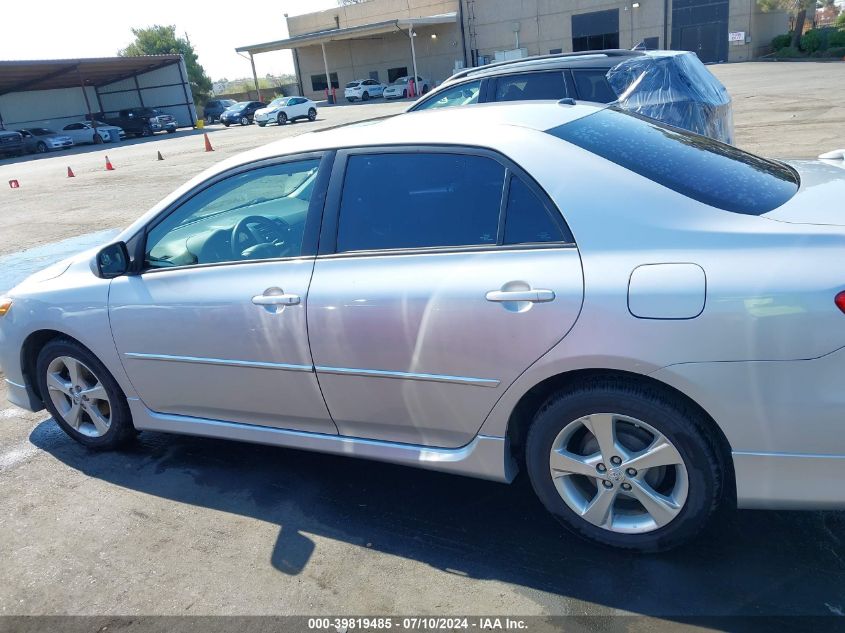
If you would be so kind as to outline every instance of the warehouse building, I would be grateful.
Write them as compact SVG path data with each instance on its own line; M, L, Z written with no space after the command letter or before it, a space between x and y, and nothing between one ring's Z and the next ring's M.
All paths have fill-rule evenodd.
M46 127L60 130L66 124L84 120L98 113L113 115L122 109L137 107L152 107L174 116L179 127L195 125L197 118L183 57L177 54L167 55L49 60L0 61L0 128L13 129L36 127Z
M771 38L789 29L786 12L761 12L755 0L371 0L287 18L288 39L239 47L237 51L255 55L268 51L292 49L301 93L316 100L325 98L328 81L336 91L353 79L372 78L387 84L404 75L412 76L415 63L419 77L439 83L460 68L533 55L607 48L631 48L635 46L695 51L704 62L746 61L767 53Z

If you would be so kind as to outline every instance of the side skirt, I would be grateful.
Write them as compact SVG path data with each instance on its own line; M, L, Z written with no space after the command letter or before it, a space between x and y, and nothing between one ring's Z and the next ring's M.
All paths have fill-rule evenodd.
M479 435L465 446L453 449L422 446L274 428L153 412L137 399L128 399L136 429L224 439L299 449L368 459L508 483L516 476L518 468L510 453L507 440L503 438Z

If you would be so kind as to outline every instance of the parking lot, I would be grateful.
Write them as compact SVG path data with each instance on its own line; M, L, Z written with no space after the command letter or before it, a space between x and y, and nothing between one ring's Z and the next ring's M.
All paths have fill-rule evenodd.
M400 614L643 615L655 618L641 628L670 631L691 616L781 615L843 615L845 611L845 512L723 512L694 544L663 555L645 556L603 550L564 533L536 500L524 475L511 486L345 458L207 439L144 433L129 451L92 454L66 437L44 413L30 414L7 404L0 380L0 485L5 511L0 516L0 559L3 563L0 609L1 614ZM176 186L223 158L268 142L335 125L402 112L407 102L378 102L322 108L317 121L261 128L212 126L206 130L215 152L205 152L202 131L180 131L176 134L37 157L0 160L0 265L14 261L24 269L84 242L84 236L126 225ZM768 156L806 159L845 145L845 64L803 63L750 63L710 67L733 95L737 145ZM583 627L603 628L601 617ZM106 154L116 170L104 171ZM19 181L21 188L9 189L7 180Z

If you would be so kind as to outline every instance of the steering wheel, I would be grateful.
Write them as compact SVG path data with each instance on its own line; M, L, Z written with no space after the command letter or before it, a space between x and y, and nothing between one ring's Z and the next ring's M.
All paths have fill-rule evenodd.
M284 245L279 225L274 221L266 217L257 215L249 215L238 221L233 228L230 240L232 253L237 260L243 258L245 251L264 245L280 248ZM263 226L265 230L260 232L250 227L250 224ZM240 241L241 236L247 236L247 241Z

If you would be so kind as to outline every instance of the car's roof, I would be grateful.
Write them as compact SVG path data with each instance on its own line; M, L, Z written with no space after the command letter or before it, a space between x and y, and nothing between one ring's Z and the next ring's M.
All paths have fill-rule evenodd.
M229 168L235 164L244 163L285 154L340 148L386 145L445 144L482 146L496 149L496 128L521 128L536 130L546 130L592 114L605 107L591 103L562 104L556 101L526 101L517 102L481 104L468 108L443 108L409 113L332 128L277 141L230 159L221 169Z
M647 55L642 51L635 51L619 49L609 49L605 50L587 51L575 53L565 53L536 56L494 63L461 71L450 77L447 81L511 73L516 71L578 67L586 67L611 68L625 59Z

